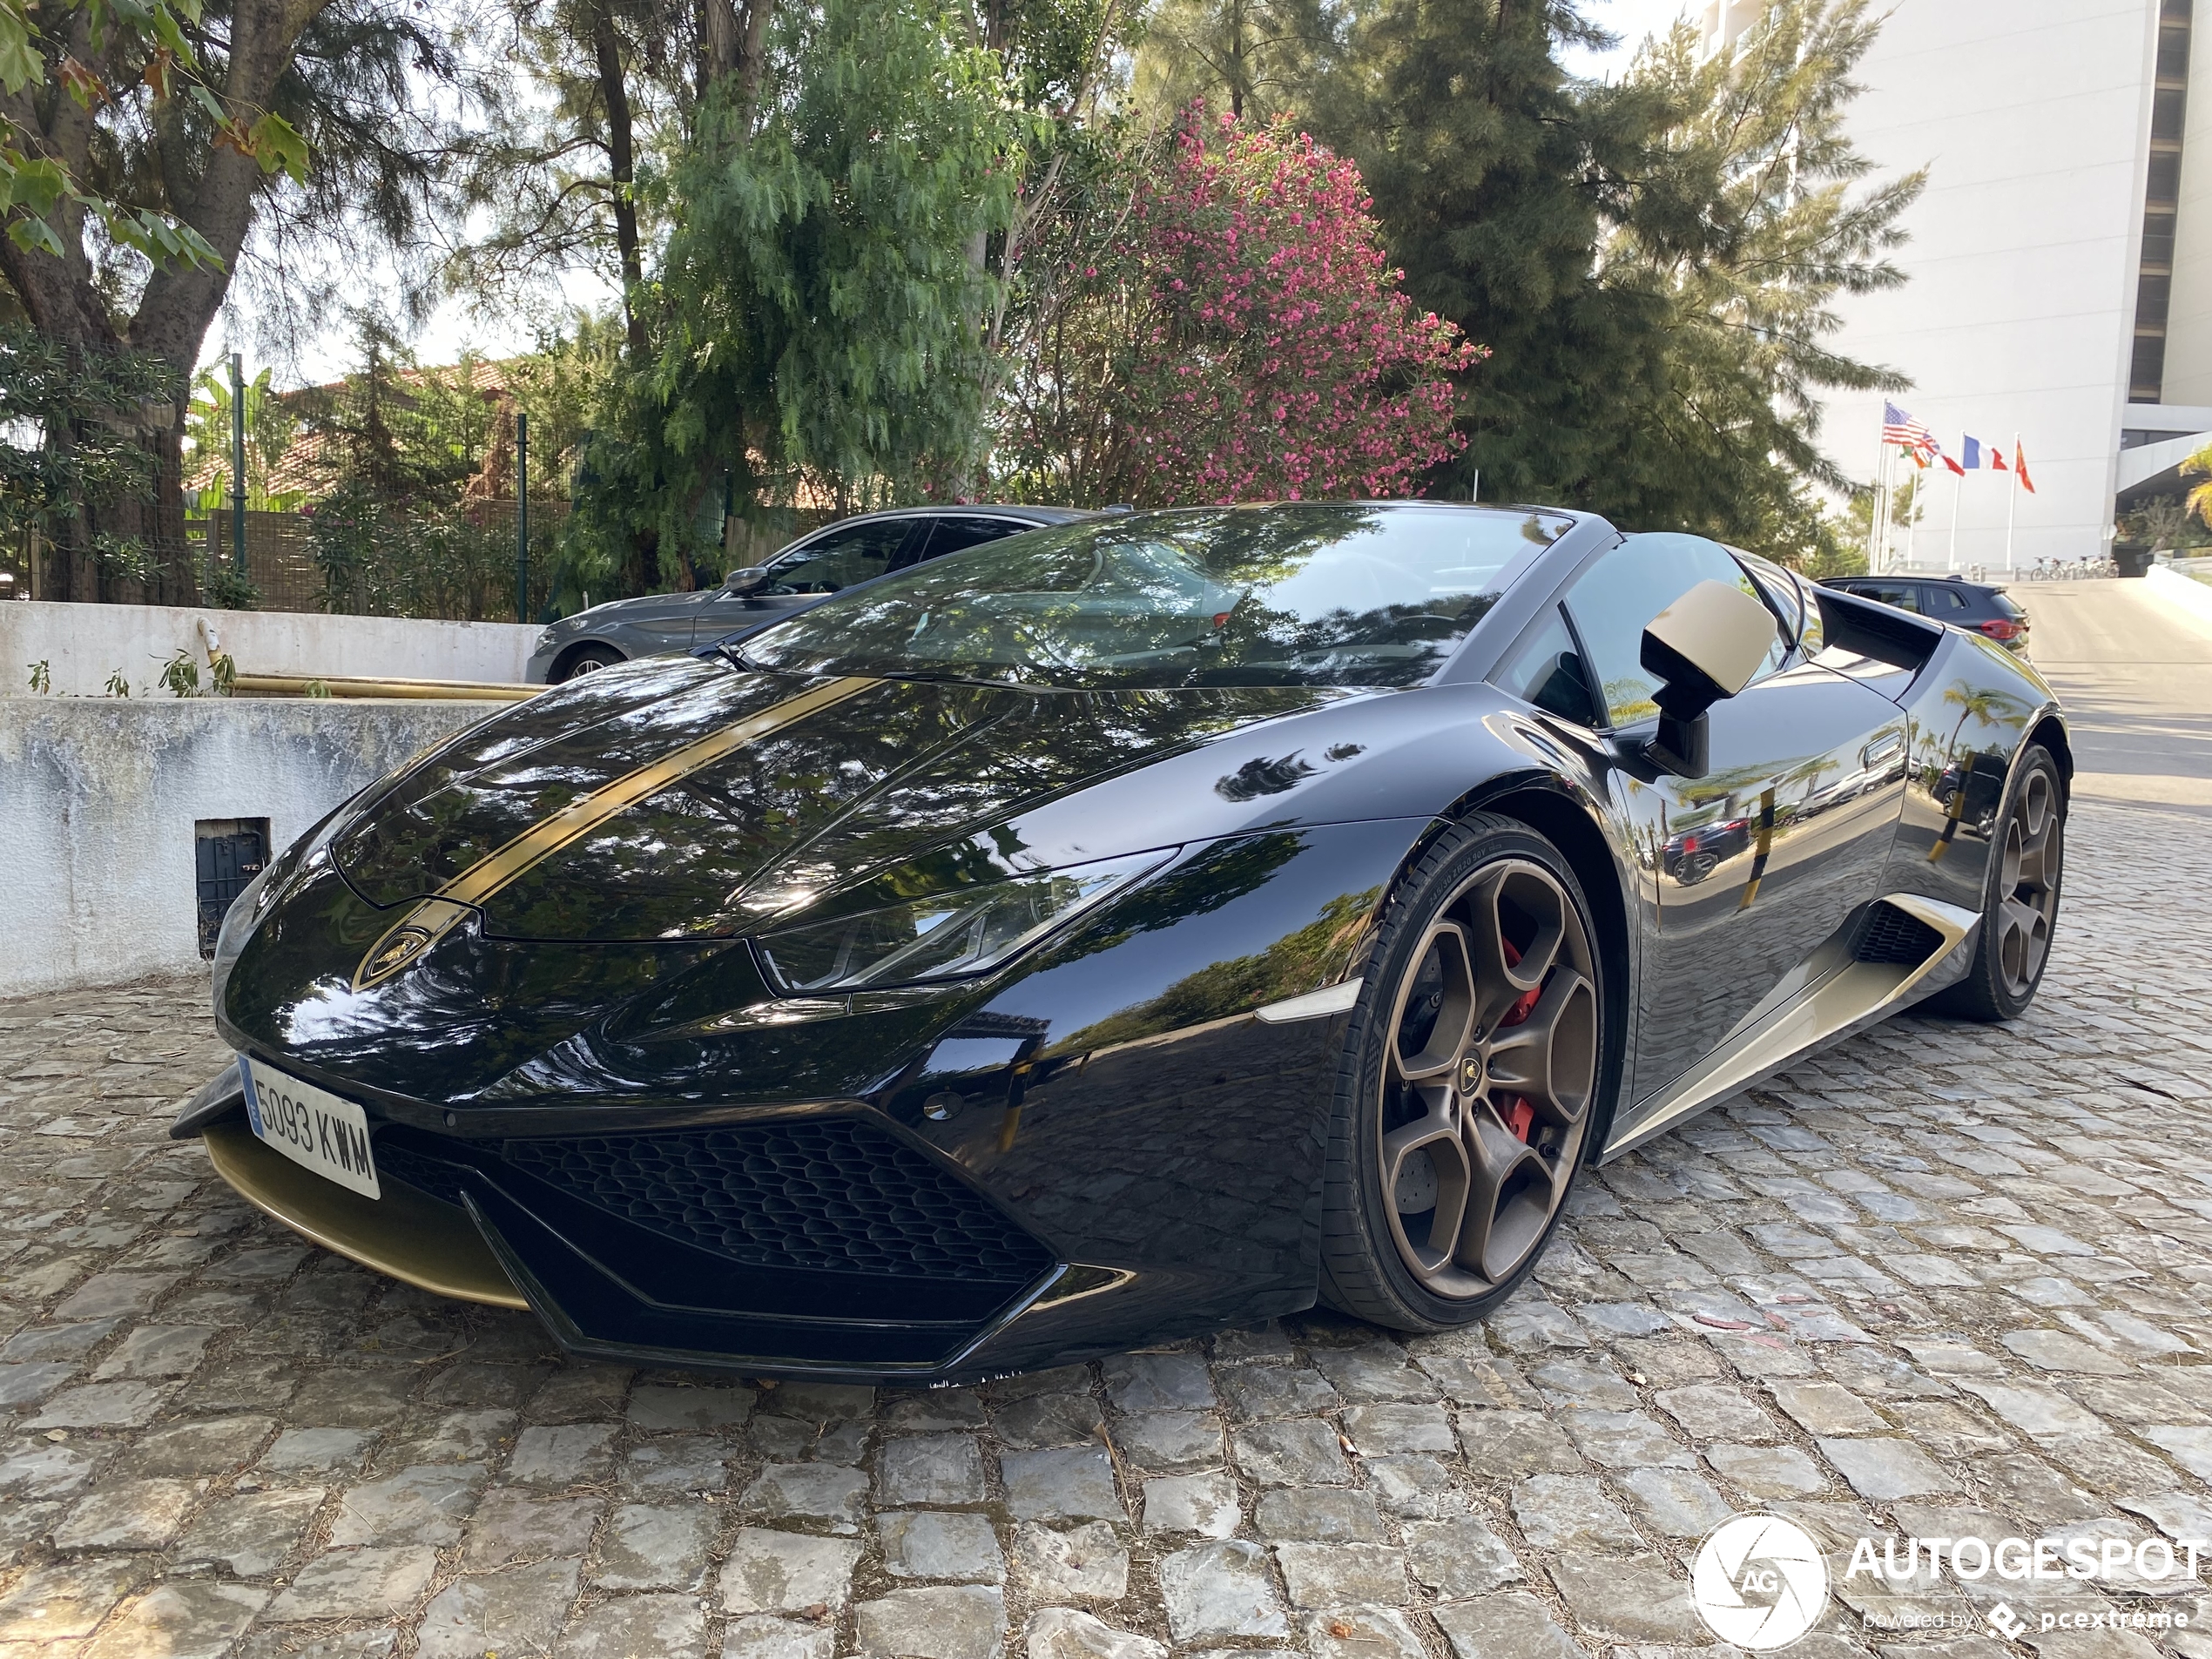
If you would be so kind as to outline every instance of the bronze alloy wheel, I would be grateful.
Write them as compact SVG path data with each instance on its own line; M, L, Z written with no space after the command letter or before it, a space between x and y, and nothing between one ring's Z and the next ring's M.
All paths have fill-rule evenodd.
M2023 1003L2033 995L2041 974L2056 919L2063 848L2062 819L2057 781L2048 767L2028 770L2004 826L1997 891L1995 963L2007 995Z
M1506 1295L1536 1260L1564 1204L1598 1119L1604 1060L1600 974L1583 899L1568 865L1549 843L1519 824L1481 816L1456 829L1426 857L1393 904L1373 959L1377 975L1350 1032L1356 1098L1342 1098L1325 1187L1324 1297L1341 1310L1401 1329L1440 1329L1480 1316Z
M2048 960L2060 901L2067 796L2063 775L2053 753L2040 744L2029 744L2020 754L2005 804L1991 832L1982 920L1971 964L1962 979L1936 993L1925 1005L1927 1011L1986 1022L2006 1021L2020 1015L2033 1000Z

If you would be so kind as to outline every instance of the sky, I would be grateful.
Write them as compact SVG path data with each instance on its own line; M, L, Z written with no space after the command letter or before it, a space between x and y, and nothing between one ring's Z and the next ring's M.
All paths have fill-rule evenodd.
M1616 78L1632 59L1645 37L1664 31L1692 8L1692 0L1585 0L1584 15L1621 37L1621 44L1609 53L1569 52L1565 64L1573 73L1592 78Z
M1585 14L1622 38L1611 52L1573 51L1565 61L1570 72L1589 78L1615 78L1626 69L1645 37L1669 29L1691 5L1694 0L1585 0ZM427 364L452 363L467 347L495 358L529 350L535 342L530 320L514 317L492 325L470 316L462 304L448 300L428 321L411 341L418 360ZM341 315L341 308L334 308L332 323L300 348L296 363L277 365L278 385L317 384L341 378L352 366L351 335ZM218 364L233 347L233 331L245 337L246 373L250 380L264 364L251 348L252 319L227 314L212 329L203 353L204 364ZM566 284L566 299L570 307L604 309L614 301L614 293L605 283L579 275ZM378 299L376 277L369 273L347 300L356 305L374 303Z

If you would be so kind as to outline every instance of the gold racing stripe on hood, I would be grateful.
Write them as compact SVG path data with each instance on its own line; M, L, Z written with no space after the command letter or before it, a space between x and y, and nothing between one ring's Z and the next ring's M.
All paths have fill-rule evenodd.
M752 743L880 683L868 678L840 678L791 698L672 752L569 803L481 860L431 896L416 903L373 944L353 976L353 989L362 990L384 982L414 961L476 907L539 863L602 824L692 773Z

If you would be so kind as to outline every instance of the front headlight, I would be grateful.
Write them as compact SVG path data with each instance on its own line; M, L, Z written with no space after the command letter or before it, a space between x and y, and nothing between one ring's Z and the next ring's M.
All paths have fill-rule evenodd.
M823 992L943 981L983 974L1163 864L1178 849L1166 848L1027 875L777 930L758 940L763 963L786 992Z

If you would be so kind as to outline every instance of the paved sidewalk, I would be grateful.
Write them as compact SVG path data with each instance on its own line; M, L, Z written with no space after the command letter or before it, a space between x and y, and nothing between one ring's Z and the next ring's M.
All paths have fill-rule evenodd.
M969 1391L911 1394L703 1379L563 1363L529 1318L437 1302L307 1247L248 1210L165 1131L172 1103L220 1062L199 983L168 982L0 1003L0 1659L222 1656L675 1656L818 1659L853 1653L1089 1659L1290 1650L1325 1659L1570 1659L1574 1652L1705 1645L1681 1582L1695 1541L1732 1510L1787 1512L1833 1544L1871 1534L2212 1536L2212 1157L2208 1157L2207 816L2089 804L2077 814L2058 959L2037 1010L2009 1029L1894 1022L1596 1174L1536 1285L1483 1330L1412 1342L1323 1316ZM2118 1659L2154 1651L2134 1630L2040 1631L2040 1614L2151 1605L2079 1582L1873 1585L1859 1577L1796 1654L2004 1654L1983 1617L2003 1592L2037 1654ZM2212 1624L2194 1580L2161 1603ZM2161 1638L2183 1655L2212 1656L2194 1629Z

